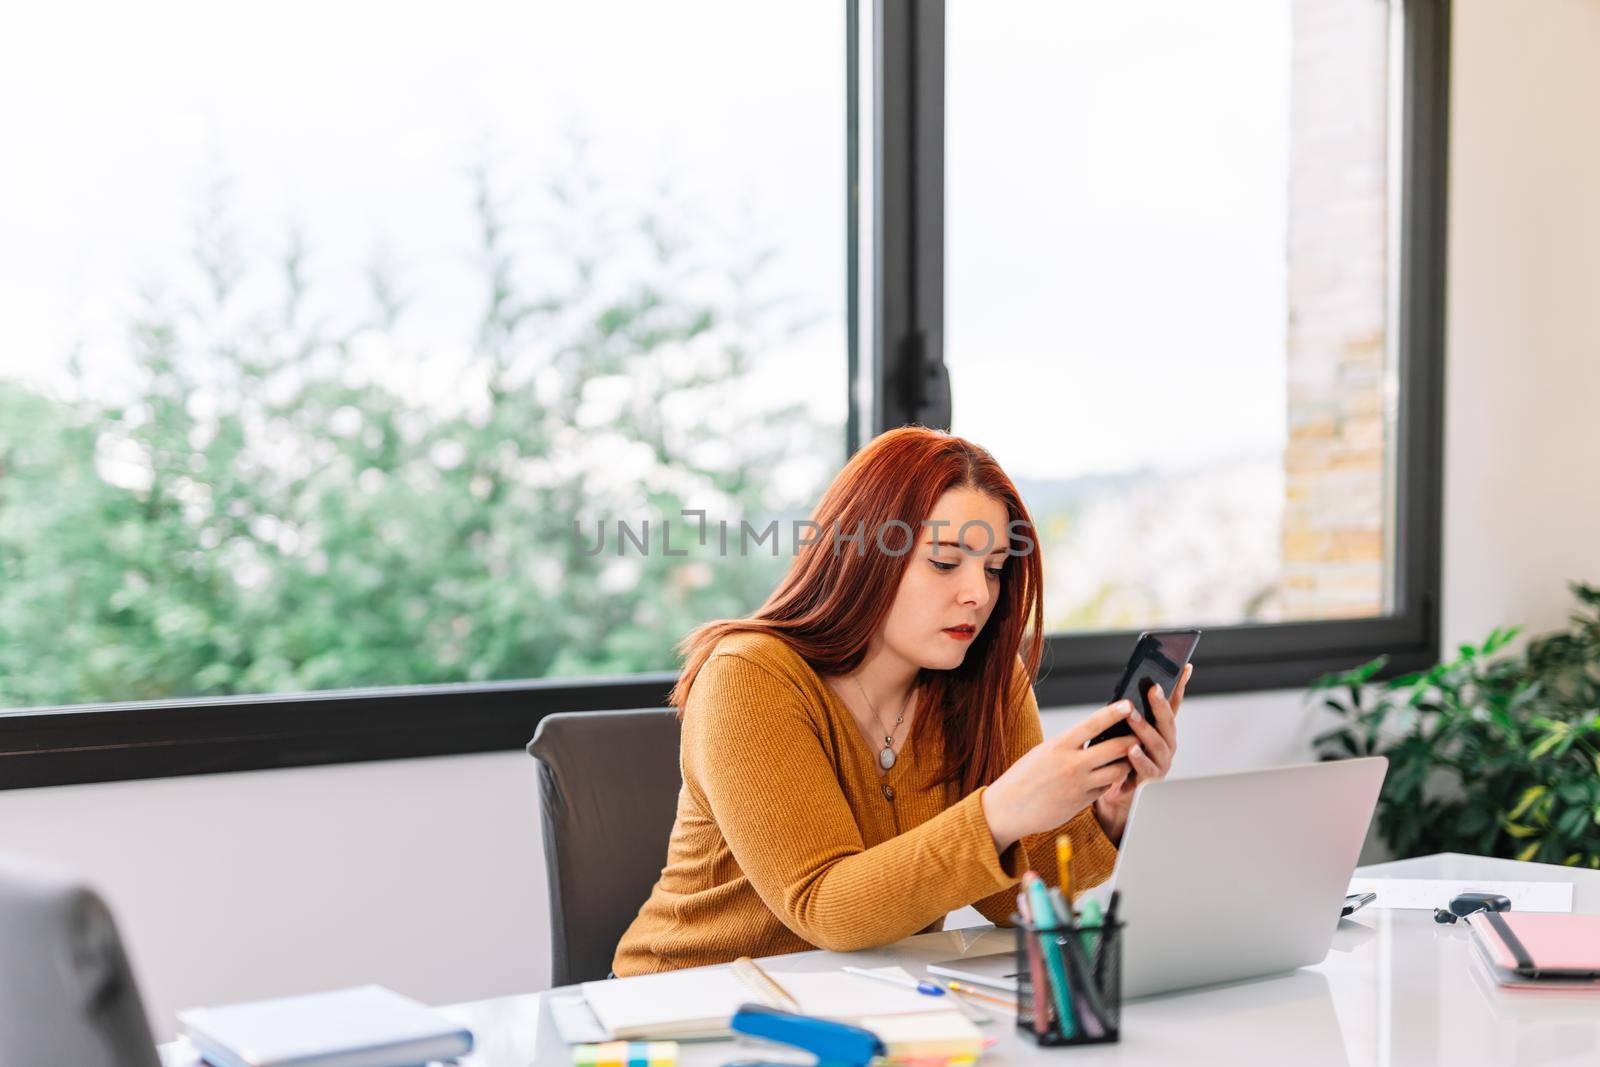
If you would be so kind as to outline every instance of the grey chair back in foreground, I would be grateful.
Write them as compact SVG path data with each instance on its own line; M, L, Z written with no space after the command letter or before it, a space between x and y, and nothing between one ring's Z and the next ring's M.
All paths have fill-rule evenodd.
M0 857L0 1065L71 1065L75 1067L161 1067L143 1006L111 913L99 895L71 874L18 858Z
M664 866L681 780L679 761L679 725L671 709L555 713L541 720L527 749L537 762L551 913L553 986L607 978L618 941L639 911Z

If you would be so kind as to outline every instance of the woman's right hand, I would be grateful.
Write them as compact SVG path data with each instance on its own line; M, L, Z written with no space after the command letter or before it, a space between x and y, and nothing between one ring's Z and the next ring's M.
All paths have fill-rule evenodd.
M1037 745L1018 760L985 790L980 803L999 854L1025 835L1058 828L1096 800L1104 792L1121 781L1131 770L1127 754L1139 741L1132 735L1119 736L1084 749L1085 743L1132 713L1132 702L1124 700L1100 708L1072 728Z

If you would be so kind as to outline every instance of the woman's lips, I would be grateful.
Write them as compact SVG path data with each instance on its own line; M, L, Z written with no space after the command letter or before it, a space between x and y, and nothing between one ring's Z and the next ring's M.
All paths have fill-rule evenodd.
M942 631L950 637L961 640L969 640L975 636L976 630L972 627L952 627Z

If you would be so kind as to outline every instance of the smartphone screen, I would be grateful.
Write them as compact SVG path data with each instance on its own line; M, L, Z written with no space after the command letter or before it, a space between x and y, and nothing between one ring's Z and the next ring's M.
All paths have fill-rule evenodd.
M1140 635L1126 668L1109 702L1114 703L1125 698L1134 699L1136 708L1149 719L1151 711L1147 693L1152 685L1159 685L1169 698L1197 646L1201 631L1197 629L1147 631ZM1116 723L1091 741L1090 746L1115 737L1132 733L1132 727L1124 720Z

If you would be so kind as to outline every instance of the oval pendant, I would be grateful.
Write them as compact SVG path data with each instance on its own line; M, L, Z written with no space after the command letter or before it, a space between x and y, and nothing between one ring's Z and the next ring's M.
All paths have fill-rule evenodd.
M879 752L879 762L881 767L885 770L891 769L895 764L897 759L896 754L892 748L886 746Z

